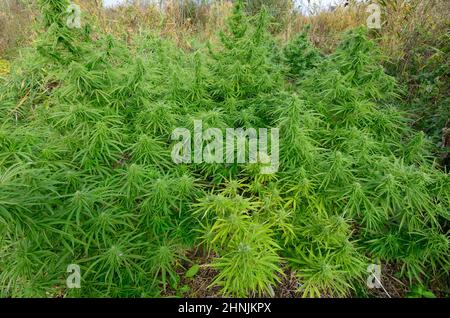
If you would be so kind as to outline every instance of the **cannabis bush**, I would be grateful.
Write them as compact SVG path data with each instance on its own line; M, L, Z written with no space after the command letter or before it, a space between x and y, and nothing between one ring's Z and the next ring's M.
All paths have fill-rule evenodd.
M303 77L304 73L316 67L320 60L321 59L319 51L309 42L308 38L308 34L309 26L304 31L297 34L283 49L283 53L284 62L287 67L287 75L293 79L297 79Z
M265 11L252 18L247 17L239 0L226 29L219 34L219 43L196 47L195 52L185 52L168 41L144 32L130 47L109 35L98 35L93 28L71 29L65 25L67 0L41 0L43 33L38 41L17 60L0 88L0 296L12 297L152 297L165 295L181 288L181 274L192 266L194 250L209 256L210 264L218 273L210 284L219 286L224 296L272 295L287 267L297 274L300 293L305 296L347 296L364 288L367 264L380 262L398 265L404 278L425 283L436 277L446 277L449 268L448 227L450 198L448 175L437 169L430 155L428 137L412 131L396 105L399 93L395 81L381 68L376 47L361 28L348 33L336 52L323 58L310 46L305 33L282 49L266 30L270 19ZM204 128L280 127L280 172L265 176L252 164L175 164L171 159L171 131L178 126L193 129L193 120L202 120ZM82 289L67 289L65 282L67 264L81 265ZM295 86L285 81L291 75L297 80Z

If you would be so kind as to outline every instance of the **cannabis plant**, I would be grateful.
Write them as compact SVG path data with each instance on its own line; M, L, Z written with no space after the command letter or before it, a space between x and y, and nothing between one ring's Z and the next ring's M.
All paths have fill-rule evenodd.
M449 276L449 177L434 164L427 135L412 131L404 114L396 107L401 92L393 79L384 72L376 46L363 28L350 31L335 51L326 57L318 54L303 32L286 46L280 46L268 30L270 20L267 11L248 17L242 1L237 1L225 29L209 45L195 44L189 52L166 39L143 31L132 44L98 31L95 26L73 29L67 25L67 0L40 0L42 35L12 64L10 74L0 77L0 297L150 297L179 294L181 276L194 263L202 261L217 274L209 282L227 296L272 296L287 268L297 276L299 295L310 297L347 296L365 288L367 264L382 262L397 266L400 277L425 287L433 279ZM211 163L175 164L171 159L173 128L184 127L193 133L195 120L202 120L203 128L280 128L280 171L262 175L260 163ZM79 265L81 289L69 289L66 283L68 265Z

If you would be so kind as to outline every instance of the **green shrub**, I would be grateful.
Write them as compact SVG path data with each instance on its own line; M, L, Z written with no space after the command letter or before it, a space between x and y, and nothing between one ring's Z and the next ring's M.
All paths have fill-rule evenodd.
M320 53L311 43L308 38L308 32L309 28L305 28L303 32L298 33L291 41L287 43L283 49L283 53L284 63L288 66L287 75L295 79L302 78L304 73L312 69L320 63L321 59Z

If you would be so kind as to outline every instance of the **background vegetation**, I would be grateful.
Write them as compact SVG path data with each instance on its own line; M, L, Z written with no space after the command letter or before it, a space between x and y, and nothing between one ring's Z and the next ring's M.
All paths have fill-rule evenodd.
M379 3L382 8L382 29L369 35L377 41L383 54L382 60L389 74L393 75L404 88L405 100L404 110L408 111L415 127L426 132L430 136L437 147L434 153L443 158L448 158L443 139L450 115L448 110L449 30L449 18L450 4L444 0L396 0L392 1L379 0L370 2ZM130 45L135 35L149 29L167 38L173 39L180 48L191 49L193 41L215 41L216 31L224 26L226 18L231 12L231 1L216 1L170 0L158 1L154 4L142 5L145 1L131 1L129 5L106 9L102 5L102 1L74 0L82 7L86 20L98 26L100 32L107 32L127 40ZM308 7L310 15L304 15L306 9L298 8L299 3L288 0L256 0L247 2L246 11L251 14L255 14L261 6L266 6L273 17L269 30L282 42L288 41L308 26L308 36L314 45L323 53L329 53L337 46L344 31L366 24L367 15L366 8L367 1L350 2L348 7L338 6L331 11L314 9L319 7ZM32 42L38 33L34 23L39 15L36 5L37 1L7 0L0 4L0 72L7 70L7 60L17 55L19 48Z

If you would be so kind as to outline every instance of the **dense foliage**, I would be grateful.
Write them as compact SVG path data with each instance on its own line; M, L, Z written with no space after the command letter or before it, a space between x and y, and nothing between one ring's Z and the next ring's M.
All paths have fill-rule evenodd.
M211 285L220 286L222 294L233 296L271 295L287 268L296 273L302 296L347 296L365 289L367 265L374 263L399 265L403 279L426 284L429 279L449 275L449 177L432 162L426 135L412 131L396 104L399 91L393 78L383 72L375 44L367 38L364 28L350 31L336 51L325 57L315 52L304 33L283 48L267 33L268 15L264 10L258 16L247 17L239 0L219 42L187 53L168 41L148 34L136 39L133 48L110 36L94 36L91 28L71 29L65 25L67 0L41 0L45 33L11 68L11 74L3 79L0 91L0 296L21 296L159 296L180 288L180 276L192 266L192 250L207 254L217 274ZM193 127L193 121L201 119L205 128L280 127L280 172L264 176L254 164L174 164L170 157L172 147L171 132L176 127ZM82 289L66 289L65 281L67 264L80 264L82 271Z

